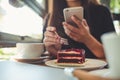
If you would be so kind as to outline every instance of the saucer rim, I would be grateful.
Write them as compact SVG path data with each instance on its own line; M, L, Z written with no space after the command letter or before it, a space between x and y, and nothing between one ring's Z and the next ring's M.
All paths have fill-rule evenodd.
M48 57L50 56L45 56L33 59L24 59L19 57L19 58L15 56L12 56L10 60L19 62L30 63L41 63L50 58Z
M27 59L25 60L30 59L42 59L43 57L42 56L34 58L26 58L18 56L12 56L12 58L17 59Z

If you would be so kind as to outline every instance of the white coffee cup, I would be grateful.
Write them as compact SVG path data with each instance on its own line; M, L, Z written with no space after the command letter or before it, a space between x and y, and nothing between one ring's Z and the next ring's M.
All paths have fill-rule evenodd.
M43 54L44 50L44 43L16 43L16 48L17 52L16 50L17 56L18 56L22 58L29 59L33 59L38 58L42 55L40 54Z
M120 35L118 35L114 32L109 32L111 33L106 33L101 36L101 39L103 43L105 53L107 61L108 61L110 72L109 70L109 74L106 74L110 77L115 78L119 78L120 80L120 61L119 63L120 57Z

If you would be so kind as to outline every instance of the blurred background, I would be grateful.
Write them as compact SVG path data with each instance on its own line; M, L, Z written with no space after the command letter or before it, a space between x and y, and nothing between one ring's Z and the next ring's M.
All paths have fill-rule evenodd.
M11 58L10 57L10 56L15 54L15 44L18 42L41 42L42 37L43 33L42 31L44 24L45 26L44 21L45 17L47 14L47 13L51 11L51 8L52 0L0 0L0 60L7 59ZM113 21L115 26L116 32L120 32L120 0L101 0L101 3L109 8L111 12L113 17ZM21 4L18 4L19 3Z

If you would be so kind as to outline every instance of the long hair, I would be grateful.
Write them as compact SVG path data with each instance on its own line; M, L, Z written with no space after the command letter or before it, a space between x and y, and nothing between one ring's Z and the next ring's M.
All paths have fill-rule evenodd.
M89 1L89 5L91 3L95 5L100 5L100 3L101 5L100 0L86 0Z
M53 11L54 12L50 13L50 17L51 17L48 25L53 26L61 26L58 24L62 24L58 22L64 21L63 20L63 9L67 7L67 4L65 0L53 0Z
M51 18L49 20L49 24L48 25L54 26L58 27L56 26L63 26L61 25L62 23L60 22L64 21L63 16L63 9L67 7L68 7L67 4L66 0L53 0L53 12L51 14ZM79 0L81 4L84 8L90 5L90 4L95 5L99 5L100 3L100 1L98 0Z
M91 4L95 5L99 5L100 4L100 0L79 0L79 1L81 5L81 6L86 7L90 5Z

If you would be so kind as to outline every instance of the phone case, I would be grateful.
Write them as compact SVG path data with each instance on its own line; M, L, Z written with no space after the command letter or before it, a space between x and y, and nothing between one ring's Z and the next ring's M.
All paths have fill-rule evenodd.
M65 21L72 25L74 25L76 24L72 21L71 16L74 15L79 19L82 20L83 18L83 7L74 7L70 8L65 8L63 11Z

